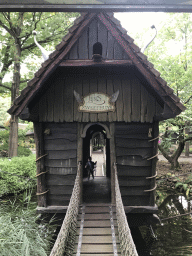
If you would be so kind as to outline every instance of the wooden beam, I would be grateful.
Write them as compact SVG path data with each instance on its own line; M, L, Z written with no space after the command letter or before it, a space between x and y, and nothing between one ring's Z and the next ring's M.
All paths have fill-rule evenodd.
M105 65L109 66L118 65L122 65L129 66L133 65L132 61L130 60L103 60L100 62L96 62L93 60L65 60L67 61L63 61L58 65L61 67L70 67L87 66L97 66L97 67Z

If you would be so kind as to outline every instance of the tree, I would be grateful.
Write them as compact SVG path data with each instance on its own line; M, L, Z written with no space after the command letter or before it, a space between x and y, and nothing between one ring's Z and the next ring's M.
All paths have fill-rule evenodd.
M161 139L163 141L159 145L160 150L164 156L171 164L171 168L180 168L178 160L185 146L186 141L192 140L192 137L185 134L186 125L190 126L192 119L192 54L192 15L187 13L178 13L176 14L166 14L167 18L162 23L158 31L158 35L154 42L148 47L145 53L153 64L155 64L155 68L161 73L161 77L165 79L170 87L174 90L174 93L180 98L182 103L186 106L186 110L175 118L164 121L161 126L162 128L163 135ZM171 156L167 146L166 145L172 141L172 136L173 132L177 132L177 142L178 146Z
M1 90L11 91L11 104L19 95L20 91L22 88L21 84L27 85L25 84L30 78L32 71L26 78L25 76L21 77L21 64L30 64L34 54L40 55L40 51L36 47L35 42L34 44L32 34L33 30L39 31L39 43L48 45L51 49L55 43L56 45L66 33L69 26L71 26L72 18L77 16L79 14L69 13L50 13L34 12L30 13L26 12L16 12L12 13L6 12L2 12L0 15L0 26L1 34L0 39L1 51L0 55L2 62L0 65L0 86ZM18 134L18 117L12 115L10 121L9 157L17 156ZM4 83L3 80L6 74L11 72L13 73L12 82Z

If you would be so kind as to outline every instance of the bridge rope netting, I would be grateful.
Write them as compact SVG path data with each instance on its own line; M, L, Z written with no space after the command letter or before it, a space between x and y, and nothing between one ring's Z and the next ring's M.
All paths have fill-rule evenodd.
M65 217L54 245L50 254L50 256L71 256L73 253L77 227L77 219L80 201L80 184L81 178L80 180L81 163L79 163L78 166L77 175L75 181L75 183L70 201Z
M115 163L114 162L115 176L115 188L116 208L116 212L118 227L119 238L121 251L121 255L124 256L138 256L138 255L134 242L132 238L131 232L128 224L127 219L124 208L121 196L118 179L117 172L117 167Z

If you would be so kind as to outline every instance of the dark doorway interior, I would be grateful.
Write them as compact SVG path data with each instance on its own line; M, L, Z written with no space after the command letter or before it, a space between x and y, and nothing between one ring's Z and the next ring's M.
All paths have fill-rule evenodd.
M88 157L91 156L93 161L97 161L97 165L96 170L94 173L94 180L91 176L89 182L87 176L87 169L83 168L83 203L106 203L111 202L111 198L110 169L110 153L109 140L107 137L105 129L99 124L94 124L87 129L86 136L83 141L83 167L85 167Z

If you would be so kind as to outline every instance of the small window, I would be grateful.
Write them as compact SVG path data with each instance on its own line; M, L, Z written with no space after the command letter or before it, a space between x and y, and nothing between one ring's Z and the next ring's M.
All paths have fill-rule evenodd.
M102 56L102 44L99 42L98 42L94 44L93 47L93 55L98 54Z

